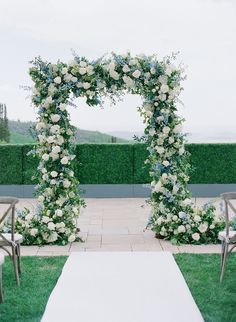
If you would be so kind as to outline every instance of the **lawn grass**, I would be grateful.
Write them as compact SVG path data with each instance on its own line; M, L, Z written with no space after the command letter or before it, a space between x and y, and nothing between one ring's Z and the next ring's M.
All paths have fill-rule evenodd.
M4 303L0 305L0 322L33 322L40 321L42 316L49 296L60 274L67 257L22 257L23 267L23 271L20 288L16 286L13 273L12 264L7 257L3 268L4 294ZM232 254L228 259L227 264L224 282L220 284L219 279L220 255L216 254L176 254L175 259L183 274L195 300L206 322L236 322L236 254ZM191 317L189 317L189 322L191 322Z
M176 254L175 257L176 261L180 268L188 285L195 300L206 322L236 322L236 254L231 254L227 261L225 275L223 283L219 283L220 267L220 255L216 254Z
M3 267L3 279L4 303L0 305L0 322L33 322L40 321L42 316L49 296L60 274L67 257L63 256L64 257L22 257L22 268L21 285L17 288L15 281L13 271L13 267L8 257L5 258L5 263Z

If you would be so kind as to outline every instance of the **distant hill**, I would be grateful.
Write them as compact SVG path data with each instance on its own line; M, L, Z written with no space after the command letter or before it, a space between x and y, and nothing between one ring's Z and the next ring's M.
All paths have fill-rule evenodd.
M35 123L33 122L25 122L9 120L10 139L10 143L15 144L21 144L32 143L36 142L35 131L34 132ZM112 136L114 139L114 136L96 131L91 131L79 129L77 129L76 141L79 143L111 143L112 141ZM128 140L122 138L116 137L116 142L119 143L128 143Z

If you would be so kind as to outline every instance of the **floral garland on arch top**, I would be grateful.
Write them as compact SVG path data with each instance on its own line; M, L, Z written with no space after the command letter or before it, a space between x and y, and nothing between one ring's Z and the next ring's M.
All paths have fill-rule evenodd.
M78 236L76 220L84 203L77 190L78 182L72 169L74 156L73 130L66 105L71 104L72 97L85 97L88 105L93 106L101 105L103 97L108 97L114 102L126 93L137 94L143 98L143 105L138 109L146 124L145 132L149 155L146 163L150 165L151 186L152 190L150 199L151 211L149 226L160 236L173 242L197 243L216 242L218 232L222 227L222 222L214 216L214 207L210 205L204 208L195 208L192 203L190 193L187 189L189 168L189 155L184 149L185 137L182 133L182 120L177 114L176 102L182 89L181 82L184 78L183 69L173 65L174 55L158 61L155 56L137 56L133 57L128 53L124 55L113 55L90 62L85 58L77 56L67 64L59 61L55 64L44 62L40 58L36 58L30 70L31 77L35 84L32 100L37 110L38 116L37 130L39 143L35 151L40 160L38 171L38 186L37 193L39 205L36 214L32 214L27 210L23 211L18 217L16 226L19 232L23 233L26 243L36 244L55 243L63 244L74 241Z

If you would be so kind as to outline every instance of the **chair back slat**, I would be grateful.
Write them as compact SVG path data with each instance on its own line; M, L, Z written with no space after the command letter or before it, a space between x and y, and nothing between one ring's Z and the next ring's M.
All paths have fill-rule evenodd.
M229 206L231 209L234 213L236 216L236 209L230 200L232 200L236 199L236 192L229 192L221 194L221 196L225 203L225 225L226 235L228 238L229 234Z
M2 224L8 216L11 216L11 239L14 243L15 224L15 208L16 202L17 204L19 200L17 198L11 197L0 197L0 204L5 204L3 205L9 204L9 207L5 210L3 214L0 218L0 224ZM1 238L2 237L3 239L3 237L0 231Z

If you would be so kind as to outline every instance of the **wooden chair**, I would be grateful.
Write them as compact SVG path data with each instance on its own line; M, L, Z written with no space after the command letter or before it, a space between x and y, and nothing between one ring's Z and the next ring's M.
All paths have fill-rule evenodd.
M4 302L3 301L3 294L2 279L2 267L4 263L4 256L1 252L0 254L0 303Z
M232 208L231 209L236 216L236 209L233 205L230 200L232 200L236 199L236 192L228 192L230 193L225 193L221 194L221 196L225 204L225 230L220 232L219 233L218 237L221 241L222 246L221 255L221 270L220 279L221 283L223 281L226 263L227 257L232 251L236 246L236 230L230 230L229 217L229 208Z
M13 264L16 282L18 286L20 283L19 276L21 272L21 263L20 248L20 244L23 240L23 236L19 234L15 233L15 206L17 202L18 204L18 199L17 199L13 197L0 197L0 204L9 205L9 206L5 212L1 215L0 216L0 225L3 225L4 221L10 216L11 233L5 233L0 231L0 248L4 249L7 252L11 259Z

